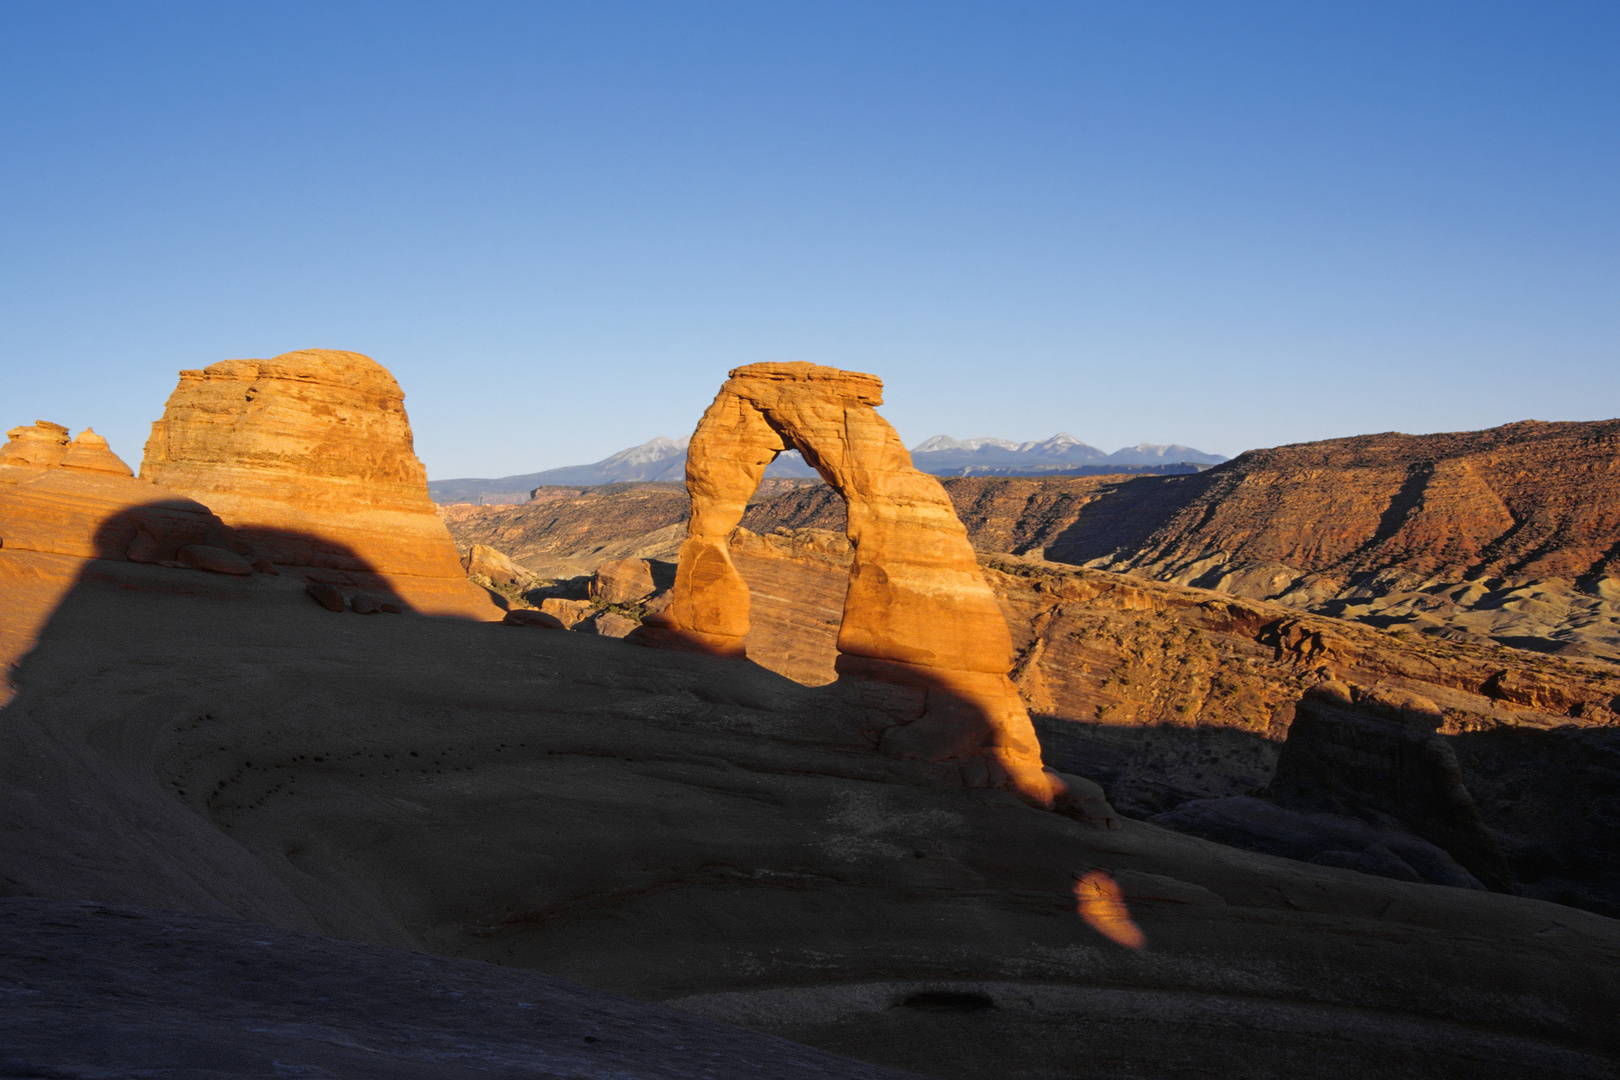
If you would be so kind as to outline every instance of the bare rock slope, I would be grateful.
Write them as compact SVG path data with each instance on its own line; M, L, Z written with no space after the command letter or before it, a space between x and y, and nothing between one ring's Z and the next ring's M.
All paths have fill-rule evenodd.
M1047 543L1045 557L1311 608L1336 615L1479 633L1512 643L1620 657L1620 420L1588 423L1519 423L1485 431L1422 436L1374 435L1252 451L1200 475L1127 481L1079 511L1074 524Z
M358 1080L458 1080L496 1076L516 1080L679 1080L700 1076L717 1080L776 1077L786 1080L902 1080L908 1076L670 1009L597 991L536 973L287 931L226 918L90 902L0 898L0 957L5 957L6 1008L0 1012L0 1070L12 1077L343 1077Z
M825 1049L938 1077L1209 1075L1303 1072L1326 1077L1611 1077L1620 922L1532 899L1397 880L1236 850L1140 822L1054 815L994 789L966 789L936 765L882 756L862 730L870 702L850 687L804 688L745 661L653 650L598 636L410 616L383 618L325 612L280 577L229 578L207 599L89 578L72 591L19 671L21 690L0 723L0 872L7 893L175 909L527 968L792 1038ZM1075 878L1099 870L1116 880L1147 946L1126 950L1091 931L1074 913ZM277 1022L345 1031L342 999ZM293 964L286 976L312 986L332 976L337 949L321 963ZM169 567L113 563L130 580L185 574ZM40 953L26 940L6 970Z
M1366 701L1354 709L1374 730L1388 726L1378 701L1419 701L1410 737L1360 748L1366 798L1342 801L1337 809L1391 821L1412 835L1428 831L1495 887L1620 915L1620 849L1611 826L1620 803L1620 673L1606 663L1510 649L1488 641L1383 631L1274 604L1024 557L983 556L984 571L1007 616L1018 657L1012 676L1036 722L1048 766L1099 781L1122 811L1146 819L1194 801L1240 797L1265 790L1304 811L1323 809L1293 786L1290 800L1273 781L1287 752L1334 761L1345 749L1312 737L1313 724L1296 725L1297 710L1310 707L1313 690L1342 683ZM732 542L732 558L751 588L753 623L747 647L752 660L811 686L830 682L848 546L838 534L807 529L759 535L741 529ZM1407 742L1418 759L1450 756L1490 838L1458 832L1448 781L1439 776L1410 785L1399 806L1376 798L1377 778L1426 769L1403 761ZM1263 843L1263 849L1309 857L1334 848L1320 835L1292 846ZM1328 787L1336 765L1317 770ZM1480 857L1481 844L1499 853Z
M6 672L34 646L46 621L90 565L87 561L179 564L188 549L200 546L232 556L249 550L205 505L137 478L100 437L87 429L71 441L64 426L43 421L10 430L8 442L0 447L0 660ZM200 593L210 587L205 575L182 575L188 587ZM10 679L0 682L0 703L11 697Z

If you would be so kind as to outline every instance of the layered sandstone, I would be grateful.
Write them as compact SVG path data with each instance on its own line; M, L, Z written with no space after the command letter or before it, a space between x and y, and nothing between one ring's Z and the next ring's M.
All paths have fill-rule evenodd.
M66 427L42 421L10 430L8 443L0 447L0 611L0 666L15 663L35 645L40 627L89 568L89 560L182 565L184 549L198 544L240 554L247 549L205 505L137 478L100 436L87 429L71 441ZM0 701L9 692L0 686Z
M1620 585L1620 420L1579 423L1522 422L1484 431L1417 436L1389 433L1251 451L1196 476L1141 479L1116 484L1045 547L1047 557L1369 619L1387 616L1486 632L1500 639L1526 637L1525 624L1554 625L1549 641L1620 655L1620 639L1591 641L1578 632L1588 616L1610 618ZM1515 620L1510 616L1544 586L1539 619Z
M7 431L8 442L0 447L0 464L47 467L59 464L69 445L69 431L65 426L40 419L32 425L20 426Z
M921 715L882 733L884 750L903 758L961 761L968 782L1012 787L1028 798L1049 803L1053 794L1030 722L1007 675L1012 663L1011 636L960 523L939 481L916 470L894 430L874 410L882 401L882 382L873 376L802 363L755 364L734 370L702 419L688 447L687 483L692 512L669 607L643 624L642 640L740 656L749 630L749 588L731 559L729 540L772 460L788 449L797 450L844 499L847 506L847 536L853 552L837 645L840 675L918 687L928 695Z
M302 350L267 360L227 360L200 370L185 370L147 444L141 477L204 501L270 561L332 584L387 590L424 612L491 619L502 615L485 593L467 581L454 544L427 496L425 471L415 455L401 389L386 369L362 354L329 350Z
M1487 639L1525 649L1620 660L1620 573L1615 567L1611 521L1620 502L1620 478L1601 424L1527 425L1453 436L1378 436L1254 452L1203 474L1183 477L952 478L942 481L976 549L985 553L1030 554L1281 603L1380 627L1403 627L1440 636ZM801 490L751 507L743 524L755 530L843 527L843 506L830 490ZM1512 475L1491 477L1504 494L1470 500L1445 494L1461 466L1446 453L1466 458L1498 444L1516 430ZM1487 544L1479 538L1499 528L1509 529ZM1391 459L1381 467L1368 463L1381 453ZM1310 469L1294 469L1296 457L1311 461ZM1511 504L1510 523L1495 507ZM1481 562L1484 547L1498 554Z
M106 439L88 428L69 441L67 427L46 421L37 421L34 425L15 428L8 431L8 442L0 448L0 464L45 467L59 466L64 468L127 477L134 476L130 467L112 452Z

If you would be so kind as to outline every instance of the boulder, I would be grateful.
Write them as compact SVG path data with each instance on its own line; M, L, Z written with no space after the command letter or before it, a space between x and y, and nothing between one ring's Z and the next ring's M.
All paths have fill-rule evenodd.
M303 350L267 360L230 360L183 373L146 445L141 477L204 501L258 551L278 565L341 573L345 585L397 595L422 612L494 620L502 614L487 594L467 581L452 540L428 497L425 472L414 452L401 389L385 368L361 354L329 350Z
M560 621L565 628L572 628L581 621L589 617L594 610L594 606L588 601L557 598L545 598L540 605L540 610Z
M358 614L373 614L382 612L382 599L370 593L362 592L357 592L350 600L351 609Z
M614 638L624 638L638 629L641 624L628 617L612 611L603 611L574 625L573 629L580 632L591 633Z
M1499 844L1485 827L1449 741L1437 731L1444 718L1434 701L1395 686L1360 687L1331 681L1307 693L1299 703L1266 795L1275 802L1297 810L1395 821L1445 851L1487 887L1497 891L1513 892L1512 876Z
M567 629L561 620L542 611L531 609L514 609L507 612L501 621L507 625L556 629Z
M1048 770L1054 796L1055 809L1094 828L1119 829L1118 816L1108 801L1102 787L1092 780L1075 775Z
M468 575L479 575L498 585L521 586L536 581L536 576L513 561L501 551L484 544L473 544L461 561Z
M1053 792L1028 715L1008 675L1014 660L1008 627L955 511L939 481L915 469L896 432L874 410L882 401L882 382L874 376L802 363L766 363L734 369L691 438L686 477L692 510L669 607L647 619L636 638L645 643L726 655L743 655L749 627L749 589L731 558L729 540L770 463L785 450L796 449L847 502L847 538L854 551L837 643L839 677L911 686L926 692L928 703L922 716L881 736L884 752L905 759L961 762L966 782L1013 789L1029 801L1051 806Z
M320 605L330 611L340 613L345 610L346 602L342 593L332 585L320 582L309 582L305 588L305 592Z
M598 567L590 582L589 593L592 600L605 605L632 603L651 595L656 589L649 561L637 557L606 561Z
M251 575L253 571L251 564L242 557L222 548L199 544L186 546L179 549L177 561L186 567L216 573L243 576Z

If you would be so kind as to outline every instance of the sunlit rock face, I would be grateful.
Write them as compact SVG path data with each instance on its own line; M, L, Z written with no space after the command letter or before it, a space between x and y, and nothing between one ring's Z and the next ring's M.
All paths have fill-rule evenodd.
M502 613L466 579L453 543L427 497L425 469L415 455L401 389L386 368L360 353L305 349L268 360L230 360L183 372L146 445L141 477L203 501L269 560L336 583L389 588L422 612L496 618Z
M39 630L70 589L90 567L90 561L176 563L185 547L203 544L226 552L242 547L227 527L202 504L134 477L128 466L112 452L105 439L87 429L71 440L66 426L44 421L11 429L0 451L0 672L8 668L35 646ZM10 688L0 682L0 704L10 696Z
M923 689L922 713L883 732L881 745L893 757L960 762L969 784L1012 788L1043 803L1052 795L1029 718L1007 674L1014 658L1007 625L949 498L937 480L915 469L895 430L874 411L882 401L882 382L873 376L803 363L769 363L736 369L700 422L688 450L687 485L693 507L670 607L638 635L643 641L741 656L749 629L749 589L732 560L729 539L770 463L784 450L797 450L848 503L847 534L854 552L838 641L840 676Z
M14 428L7 432L8 441L0 449L0 464L49 468L54 466L126 477L133 476L133 470L111 451L106 439L87 428L70 441L67 427L47 421L37 421L32 425Z

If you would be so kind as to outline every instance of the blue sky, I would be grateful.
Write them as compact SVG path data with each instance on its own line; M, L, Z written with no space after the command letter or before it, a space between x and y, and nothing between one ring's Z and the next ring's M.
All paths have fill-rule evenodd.
M1218 452L1374 431L1468 430L1522 419L1598 419L1620 411L1620 4L1076 3L77 4L0 4L0 423L93 424L133 466L180 368L310 346L372 354L398 376L430 476L498 476L593 460L653 436L688 434L730 366L794 358L877 373L888 385L885 413L909 445L938 433L1041 439L1063 429L1108 451L1136 441L1179 442Z

